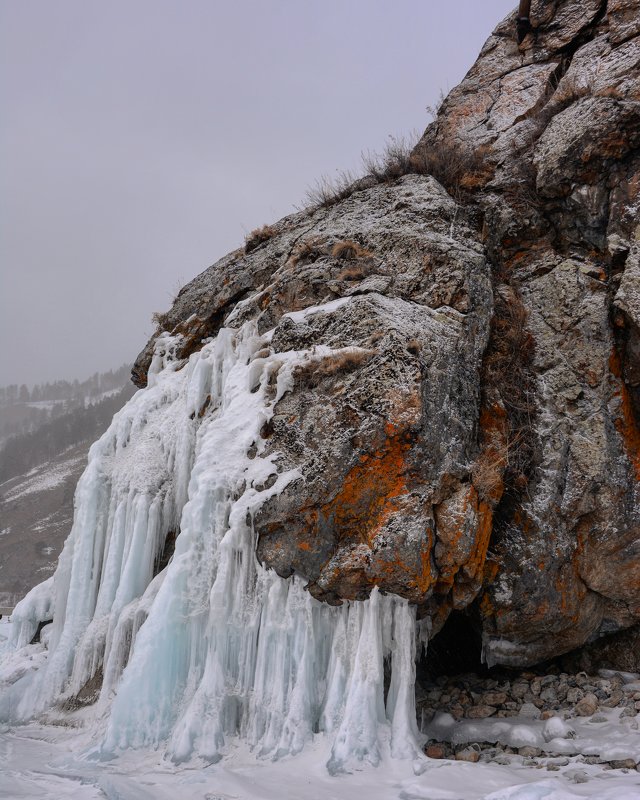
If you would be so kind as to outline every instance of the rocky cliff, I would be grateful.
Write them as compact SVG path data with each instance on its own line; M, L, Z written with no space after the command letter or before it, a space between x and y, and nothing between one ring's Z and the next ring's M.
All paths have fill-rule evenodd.
M451 92L412 153L320 204L254 233L245 248L231 253L185 286L133 368L134 383L144 387L152 361L164 358L162 330L172 332L176 358L185 360L221 329L254 320L270 344L255 362L278 353L313 350L313 356L299 365L254 446L278 459L279 471L301 475L263 505L253 518L259 560L282 576L300 575L313 596L330 604L368 597L373 587L409 599L438 633L452 610L464 610L482 634L487 662L514 665L534 664L640 623L640 4L637 0L532 0L528 33L519 45L514 12L497 27L462 83ZM206 399L198 415L209 413Z

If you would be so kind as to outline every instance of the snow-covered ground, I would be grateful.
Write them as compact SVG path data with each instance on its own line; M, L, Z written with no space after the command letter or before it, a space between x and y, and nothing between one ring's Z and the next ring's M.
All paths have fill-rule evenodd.
M575 755L542 757L539 766L527 766L522 756L503 756L504 763L470 763L442 760L392 760L387 752L378 768L367 766L340 776L330 776L325 766L330 754L330 741L321 735L299 755L274 761L256 758L244 744L232 744L227 755L220 763L208 766L196 761L176 766L158 750L130 750L111 760L101 761L92 755L92 730L83 727L84 720L91 721L91 709L51 717L52 725L34 724L0 728L0 799L5 800L192 800L402 800L578 800L583 797L598 800L640 800L640 772L603 769L601 765L585 763L583 755L596 752L613 759L636 755L640 746L640 733L632 727L633 718L620 719L618 710L607 710L607 722L594 723L586 719L569 720L550 748L556 754L564 746ZM502 738L545 746L544 722L527 719L467 721L454 726L445 714L433 722L431 732L452 733L457 742ZM33 666L42 648L35 646L24 654L22 668ZM0 622L0 654L11 625L5 617ZM576 732L575 738L561 738L570 729Z
M538 720L521 719L463 721L456 725L444 714L435 719L427 733L449 735L458 742L499 739L539 746L555 754L538 758L538 766L526 765L527 760L518 755L502 756L503 763L471 763L442 760L391 760L387 750L379 767L366 766L339 776L330 776L325 766L330 754L330 741L321 735L299 755L274 761L256 758L244 744L233 743L223 761L208 766L196 760L177 766L163 756L162 750L129 750L112 760L102 761L92 756L94 724L90 707L76 712L51 714L50 723L0 727L0 799L5 800L94 800L304 800L522 800L640 800L640 772L612 770L584 762L587 755L598 752L603 758L625 758L639 754L640 738L634 718L620 718L618 709L598 713L607 720L599 723L586 718L555 722L558 731ZM22 664L11 658L4 660L4 668L33 668L43 648L36 645L22 652ZM0 620L0 655L11 627L6 617Z
M230 754L218 764L204 766L196 762L177 767L163 758L159 751L130 751L111 761L101 762L86 756L87 734L80 729L58 725L31 725L0 731L0 795L3 799L34 798L41 800L87 800L97 798L116 800L476 800L577 800L582 797L603 800L638 800L640 796L640 773L609 770L571 760L568 765L551 772L522 765L522 759L514 755L512 764L506 765L427 760L405 761L385 758L378 768L369 766L345 775L330 776L324 766L329 755L329 743L321 737L300 755L275 761L255 759L243 746L232 748Z
M24 476L22 481L14 488L5 490L6 500L14 501L27 495L52 489L63 483L70 474L74 472L85 459L83 454L58 463L48 462L34 468Z

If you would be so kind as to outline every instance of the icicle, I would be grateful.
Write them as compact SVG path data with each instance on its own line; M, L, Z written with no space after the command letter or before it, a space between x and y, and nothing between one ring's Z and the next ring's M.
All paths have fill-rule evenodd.
M378 591L374 589L362 612L363 621L359 627L358 643L345 701L344 715L333 746L330 759L327 766L330 772L334 773L345 768L351 760L360 761L365 760L374 765L378 765L380 758L380 750L378 738L380 724L385 721L383 698L383 655L381 627L379 623L380 611L380 599Z
M420 754L416 742L418 736L415 700L415 668L416 640L415 608L410 607L408 603L398 600L394 606L394 641L392 647L391 683L387 700L387 714L391 721L392 732L391 745L391 754L397 758L415 758Z
M74 696L101 669L104 677L95 713L106 717L101 751L166 744L168 756L179 762L196 755L213 762L223 756L232 737L243 737L259 756L274 758L297 753L319 732L334 739L328 768L335 773L359 761L378 763L388 740L394 757L413 757L417 754L414 698L415 613L405 600L373 592L369 600L332 607L313 600L298 577L284 580L257 564L251 519L264 502L301 477L297 471L278 472L277 455L266 455L260 432L282 395L291 389L294 367L306 360L324 356L329 348L263 355L271 335L259 336L252 322L237 330L224 329L180 370L172 355L177 340L167 334L159 338L147 389L137 393L91 450L88 466L77 487L75 520L53 580L35 590L22 604L19 645L56 603L47 664L38 672L12 686L0 709L11 708L12 718L27 719L58 700ZM168 531L178 531L173 558L160 575L152 577ZM390 656L391 684L385 709L383 663Z
M17 604L12 613L12 633L11 646L16 650L29 644L32 640L40 623L52 619L54 606L53 587L53 577L51 577L35 587Z

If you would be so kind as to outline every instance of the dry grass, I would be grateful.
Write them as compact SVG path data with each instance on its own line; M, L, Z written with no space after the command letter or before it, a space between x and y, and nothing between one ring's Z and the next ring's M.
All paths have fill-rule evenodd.
M415 131L410 137L391 137L381 154L368 152L362 156L363 165L367 175L374 179L375 183L384 183L389 182L415 171L413 165L411 154L419 138Z
M306 198L307 204L313 208L327 208L349 197L355 192L378 184L390 182L414 171L411 161L411 152L418 140L418 134L414 132L410 137L390 137L382 153L367 152L362 154L363 175L359 176L349 171L340 171L333 180L326 177L321 178L307 193Z
M290 263L294 266L302 262L308 263L316 261L320 258L329 255L328 247L325 242L317 238L312 238L303 241L296 247L290 259Z
M306 201L312 209L329 207L349 197L357 191L379 184L390 183L407 174L431 175L443 185L451 195L462 202L473 191L485 186L494 175L495 165L491 159L491 149L489 144L473 149L459 143L439 141L431 145L424 145L416 152L419 136L415 133L408 137L391 137L381 154L368 152L361 156L365 175L358 177L350 171L339 172L334 180L323 177L307 192Z
M352 348L346 348L335 355L312 360L296 368L294 372L294 379L303 381L305 385L312 388L317 386L324 380L342 373L350 372L369 360L375 355L375 351Z
M384 335L383 331L379 330L371 334L365 342L365 344L369 346L373 346L377 344L384 339Z
M348 261L363 260L372 258L373 254L354 241L350 240L343 240L335 243L331 250L331 256L336 259Z
M473 465L472 472L472 482L477 491L480 498L487 503L492 503L501 492L503 485L503 477L508 461L508 456L506 450L504 454L500 455L493 452L483 452Z
M368 273L368 271L362 264L355 264L355 265L347 267L337 275L337 280L346 281L359 281L364 279Z
M526 441L524 430L510 431L509 441L501 445L496 445L496 440L481 454L472 466L472 482L482 500L488 503L496 503L500 498L505 484L511 493L524 491L528 484L528 478L523 469L522 448Z
M426 106L426 110L433 120L437 118L439 114L442 109L447 96L441 88L438 97L434 104Z
M165 330L170 330L169 319L169 312L153 312L152 317L152 322L155 324L158 331Z
M458 143L440 141L430 146L424 146L411 157L412 172L432 176L447 189L449 193L457 199L463 199L474 190L481 188L487 184L494 175L495 167L490 158L491 150L489 144L473 149Z
M539 212L543 206L543 202L537 192L536 186L537 172L531 153L523 152L516 163L514 171L514 179L504 191L503 196L510 206L521 214L527 214L532 210Z
M534 441L533 432L535 412L534 393L534 378L531 367L534 356L535 344L533 337L527 329L527 313L519 293L513 286L502 284L495 290L495 304L489 345L483 363L483 384L498 394L506 412L508 428L508 439L505 466L505 485L508 491L517 493L525 489L532 473L534 457Z
M314 186L307 190L305 198L307 205L314 209L327 208L349 197L357 190L359 181L358 177L349 171L339 171L334 179L324 176L318 180Z
M248 253L255 249L262 244L270 239L276 234L277 230L274 226L269 225L265 225L255 229L245 238L244 252Z
M612 98L618 100L625 100L627 96L625 92L621 90L619 86L608 86L597 90L593 93L595 97L605 97Z
M344 280L354 280L361 279L366 274L363 265L372 260L373 254L356 242L349 240L338 241L331 245L317 238L311 238L300 243L295 249L290 259L289 263L293 266L303 263L314 262L323 257L331 257L338 260L363 263L351 266L345 269L337 278Z
M507 284L502 284L496 288L494 315L492 323L491 342L488 355L485 361L485 367L490 383L499 386L502 390L502 394L512 395L511 399L505 398L508 403L517 403L516 396L521 393L517 389L523 385L522 369L529 360L528 356L533 354L533 338L527 329L528 314L519 293L514 287ZM511 389L516 390L512 394Z

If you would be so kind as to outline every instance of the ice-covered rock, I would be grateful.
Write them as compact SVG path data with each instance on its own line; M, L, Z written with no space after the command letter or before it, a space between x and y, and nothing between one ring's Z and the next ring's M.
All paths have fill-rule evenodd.
M11 643L14 649L19 649L31 643L40 624L52 620L55 605L53 591L53 578L51 577L33 588L15 607L11 616Z
M637 624L640 617L639 497L640 457L637 271L640 111L637 26L618 3L533 3L533 31L518 47L513 14L498 27L462 84L452 92L408 162L411 173L385 181L363 180L341 201L290 215L184 286L133 369L139 390L92 449L78 488L73 526L52 581L36 588L17 608L10 660L24 644L32 666L2 672L0 719L22 720L101 687L95 708L102 756L126 747L162 745L174 760L220 758L238 735L263 757L297 753L320 731L332 739L329 768L336 772L356 761L378 763L388 742L392 755L411 758L417 753L413 684L417 633L438 634L451 611L474 606L488 664L529 665ZM543 720L497 720L485 702L484 719L466 720L460 735L506 736L511 747L544 747ZM524 687L526 703L544 703L541 680ZM560 753L575 753L575 744L557 736L546 743ZM41 645L27 644L53 611L53 621ZM455 723L442 714L432 722L438 736ZM627 742L609 752L625 759Z
M335 740L328 768L338 772L354 761L377 763L386 744L397 758L418 755L414 690L416 638L415 609L404 599L372 591L370 599L336 607L318 602L305 590L299 577L283 578L261 566L256 558L253 519L264 502L301 476L298 471L284 468L261 434L282 398L291 388L293 371L318 355L317 349L276 352L270 345L271 335L260 336L253 321L235 329L224 329L184 365L173 357L176 342L168 336L158 342L151 385L131 400L92 449L89 464L77 488L75 522L54 577L32 591L15 610L14 649L29 642L39 622L48 618L55 603L54 620L47 633L48 653L37 645L38 668L6 669L0 699L0 717L12 721L25 720L53 705L80 696L96 678L101 689L95 712L106 727L97 748L105 755L129 747L165 745L170 756L178 762L196 755L213 762L225 752L231 738L241 736L259 755L277 757L298 752L321 730ZM391 684L384 700L384 660L389 658ZM162 551L178 530L172 557Z
M488 664L524 665L539 662L591 642L591 667L606 663L638 670L637 634L598 655L597 640L631 629L640 619L638 542L640 455L640 329L638 325L638 209L640 205L640 91L638 3L532 3L531 32L518 46L513 13L498 26L463 82L450 93L413 153L407 170L435 175L449 195L431 178L413 174L378 184L370 177L354 185L352 194L334 205L292 215L267 229L186 285L163 320L177 338L177 357L185 358L225 324L234 328L251 318L263 334L272 329L277 350L319 348L317 358L294 373L292 387L275 411L269 430L269 448L305 477L266 501L255 517L259 559L282 575L300 574L315 597L329 602L366 597L374 585L417 603L436 635L451 611L477 603ZM133 377L143 386L152 361L153 339L137 359ZM327 303L332 313L313 311Z
M548 742L554 739L565 739L570 738L576 733L565 720L558 716L554 716L546 720L542 730L542 734L545 741Z

